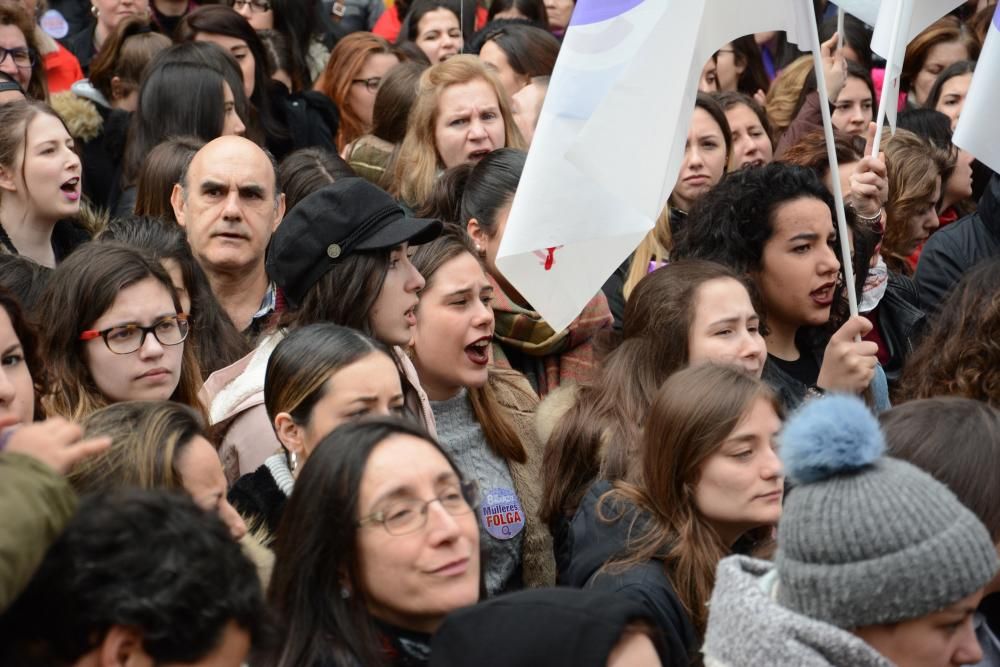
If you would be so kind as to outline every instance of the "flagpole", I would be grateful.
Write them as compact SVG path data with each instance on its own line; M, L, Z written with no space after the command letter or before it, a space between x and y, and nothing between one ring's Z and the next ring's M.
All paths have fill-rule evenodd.
M896 64L896 52L901 30L901 26L903 11L903 4L908 0L900 0L896 5L892 31L890 36L889 51L881 90L876 122L876 132L872 146L872 156L877 157L879 153L883 126L886 118L887 104L898 104L898 99L888 101L886 94L886 84L893 76Z
M820 102L828 158L836 212L838 234L841 250L841 258L851 317L858 315L858 307L850 241L847 224L835 145L830 107L823 68L822 56L817 27L815 21L809 21L814 65ZM812 12L810 0L802 0L808 7Z
M838 7L837 19L838 51L842 52L845 38L844 36L845 22L845 9Z

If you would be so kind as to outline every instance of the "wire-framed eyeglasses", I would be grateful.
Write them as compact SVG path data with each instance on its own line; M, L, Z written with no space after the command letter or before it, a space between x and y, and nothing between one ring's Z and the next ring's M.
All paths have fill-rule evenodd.
M390 535L399 536L416 532L426 526L430 504L438 502L447 513L453 516L458 516L472 512L479 503L479 493L478 484L474 481L464 481L450 486L436 497L426 501L415 499L405 499L394 501L385 508L360 519L356 525L381 524Z

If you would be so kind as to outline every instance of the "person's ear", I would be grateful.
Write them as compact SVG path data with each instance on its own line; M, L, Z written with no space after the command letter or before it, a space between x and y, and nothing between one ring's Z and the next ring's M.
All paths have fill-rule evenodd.
M276 204L274 221L272 227L272 232L276 229L282 220L286 211L286 197L284 193L280 193Z
M467 224L467 232L470 238L472 238L478 252L485 253L489 237L481 226L476 218L470 218Z
M0 190L11 192L16 192L17 186L15 175L12 169L0 165Z
M117 76L113 76L111 80L111 101L122 99L127 96L126 95L123 90L123 86L121 78Z
M274 426L275 432L280 442L290 453L294 454L301 460L305 458L305 444L304 429L294 421L290 414L286 412L281 412L276 415L274 419Z
M174 215L178 223L182 227L186 227L185 212L185 201L183 189L180 183L175 183L172 190L170 200Z
M153 660L144 652L141 634L136 629L115 625L108 630L98 648L97 663L100 667L153 667Z
M734 53L734 68L737 74L737 77L741 76L747 68L748 64L746 59L742 55Z

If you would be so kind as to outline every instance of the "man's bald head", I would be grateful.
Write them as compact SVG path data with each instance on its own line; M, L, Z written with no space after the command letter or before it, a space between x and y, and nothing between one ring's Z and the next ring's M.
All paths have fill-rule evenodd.
M198 169L203 165L220 160L238 160L248 164L254 161L270 164L272 177L271 188L276 206L280 197L279 186L278 163L273 154L244 137L233 135L227 135L215 139L207 143L184 163L180 174L179 183L185 200L187 199L189 186L188 177L191 172Z

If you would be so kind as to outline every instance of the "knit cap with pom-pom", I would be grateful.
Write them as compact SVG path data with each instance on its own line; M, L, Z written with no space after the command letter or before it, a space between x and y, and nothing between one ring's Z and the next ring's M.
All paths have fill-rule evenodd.
M778 531L778 547L775 562L778 578L778 601L789 609L846 629L918 618L948 606L976 592L991 580L997 570L997 551L984 525L942 484L909 463L883 456L884 442L878 423L862 402L853 396L830 396L809 402L790 418L781 436L781 456L787 474L796 485L787 496Z

